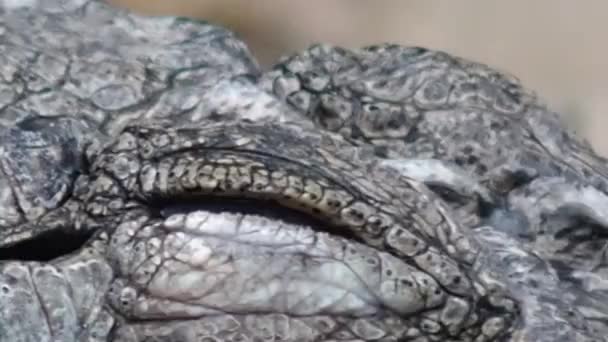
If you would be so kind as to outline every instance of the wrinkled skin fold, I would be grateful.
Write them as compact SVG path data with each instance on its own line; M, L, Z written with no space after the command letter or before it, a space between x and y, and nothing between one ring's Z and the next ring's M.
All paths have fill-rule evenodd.
M281 59L271 70L263 71L236 35L212 24L181 18L139 16L95 0L4 2L1 8L0 95L0 341L475 341L605 341L608 334L608 276L606 272L608 224L607 161L561 124L558 117L515 78L482 64L428 49L384 44L351 51L330 45L317 45Z

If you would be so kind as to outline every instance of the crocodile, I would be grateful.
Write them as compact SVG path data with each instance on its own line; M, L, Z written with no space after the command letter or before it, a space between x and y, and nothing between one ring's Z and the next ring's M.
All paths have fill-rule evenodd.
M147 17L114 7L100 0L3 1L0 18L0 142L0 341L476 341L605 341L608 334L607 248L608 164L581 138L562 124L559 116L514 77L480 63L431 49L382 44L351 50L322 43L283 58L267 71L261 68L245 44L231 31L210 23L182 17Z

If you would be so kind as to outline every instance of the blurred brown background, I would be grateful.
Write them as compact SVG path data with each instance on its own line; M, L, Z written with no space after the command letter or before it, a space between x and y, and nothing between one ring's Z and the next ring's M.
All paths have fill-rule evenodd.
M382 42L392 42L443 50L479 61L509 72L520 78L527 87L536 90L552 108L567 115L566 120L591 141L599 152L608 157L608 132L603 131L608 121L608 47L608 2L600 0L575 1L567 0L549 0L476 1L470 0L448 1L412 0L408 1L392 0L321 0L299 1L259 0L110 0L115 4L153 15L175 14L201 18L224 26L236 32L247 43L264 66L268 66L281 55L302 49L316 42L326 42L349 47L355 47Z

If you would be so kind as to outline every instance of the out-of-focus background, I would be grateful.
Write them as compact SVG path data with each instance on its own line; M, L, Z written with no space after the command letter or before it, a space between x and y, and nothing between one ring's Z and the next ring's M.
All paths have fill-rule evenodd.
M459 1L413 0L408 1L394 0L315 0L303 1L255 0L110 0L114 4L152 15L181 15L201 18L226 27L237 33L248 45L263 66L270 66L279 56L303 49L313 43L324 42L350 47L357 47L382 42L390 42L439 49L482 62L515 75L529 88L534 90L555 110L567 115L567 122L588 139L601 154L608 156L608 118L608 3L601 0L578 1L564 0Z

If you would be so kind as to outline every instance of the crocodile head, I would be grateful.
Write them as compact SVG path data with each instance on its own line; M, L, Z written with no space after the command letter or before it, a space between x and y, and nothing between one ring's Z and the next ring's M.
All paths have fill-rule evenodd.
M606 333L605 239L607 198L605 160L560 125L554 114L511 77L490 68L437 51L384 44L352 51L320 44L284 60L264 73L241 41L223 28L185 18L143 18L93 0L5 2L0 13L5 31L0 41L3 96L0 122L0 341L189 341L602 341Z

